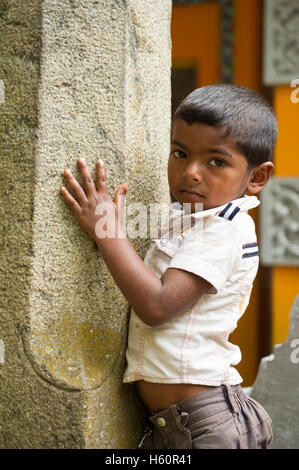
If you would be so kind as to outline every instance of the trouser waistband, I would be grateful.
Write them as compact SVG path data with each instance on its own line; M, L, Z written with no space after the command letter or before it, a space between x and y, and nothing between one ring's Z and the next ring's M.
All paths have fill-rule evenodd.
M248 397L239 385L229 385L223 384L219 386L199 393L172 405L168 408L152 415L149 419L155 426L159 421L159 417L166 419L166 417L172 418L178 414L184 416L185 414L192 415L193 411L201 410L201 420L211 416L211 409L208 405L213 405L213 414L222 412L230 408L233 413L237 413L239 410L238 402L243 400L247 401Z
M154 414L149 418L152 424L148 434L144 438L144 449L160 449L222 448L247 449L268 448L272 438L272 429L271 418L260 404L248 396L239 385L224 385L202 392L172 405L166 409Z

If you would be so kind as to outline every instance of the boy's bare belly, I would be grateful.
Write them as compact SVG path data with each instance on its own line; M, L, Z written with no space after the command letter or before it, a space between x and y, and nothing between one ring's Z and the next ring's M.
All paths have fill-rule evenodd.
M144 404L152 411L158 412L169 407L173 404L204 391L216 387L193 384L164 384L147 382L142 380L135 383L140 397Z

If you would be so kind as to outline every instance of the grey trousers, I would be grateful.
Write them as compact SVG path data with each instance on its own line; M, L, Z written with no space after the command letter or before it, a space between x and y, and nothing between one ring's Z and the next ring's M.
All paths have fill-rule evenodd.
M150 428L141 442L140 447L146 449L265 449L269 448L273 436L271 419L265 410L258 402L247 396L240 386L221 385L210 390L205 391L172 405L167 409L153 415L149 417L150 423Z

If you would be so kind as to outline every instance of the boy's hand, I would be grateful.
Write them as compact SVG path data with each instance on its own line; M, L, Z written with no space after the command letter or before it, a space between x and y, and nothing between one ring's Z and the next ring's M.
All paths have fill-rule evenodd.
M108 240L102 241L97 234L98 223L103 221L117 228L123 207L119 204L120 196L125 195L127 190L127 184L123 184L118 188L113 202L108 193L107 180L103 163L98 160L97 165L97 190L88 168L83 158L78 160L83 179L84 191L68 169L64 172L75 198L65 188L61 188L61 192L82 227L95 239L104 260L116 283L137 315L149 326L154 327L161 325L191 306L199 300L200 296L206 293L211 286L207 281L192 273L180 269L172 268L167 270L161 278L155 274L144 264L127 237L118 234ZM101 215L103 207L109 215Z
M97 189L93 180L86 163L83 158L79 158L78 161L83 181L84 190L74 177L69 169L65 169L64 173L74 195L72 196L65 187L61 187L61 192L65 200L71 209L80 224L91 237L98 241L95 229L97 222L105 215L105 223L113 227L117 230L118 225L118 221L121 216L120 196L124 196L127 191L127 184L125 183L118 188L113 201L110 197L108 191L107 179L104 165L102 160L97 160Z

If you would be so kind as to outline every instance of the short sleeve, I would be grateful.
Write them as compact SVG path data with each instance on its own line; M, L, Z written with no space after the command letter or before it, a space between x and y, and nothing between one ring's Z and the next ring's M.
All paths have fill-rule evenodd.
M193 232L184 238L179 249L173 257L168 267L180 269L191 272L203 278L212 285L209 294L216 294L223 286L231 274L238 252L239 244L239 234L234 223L228 220L220 217L215 216L208 219L203 228Z

